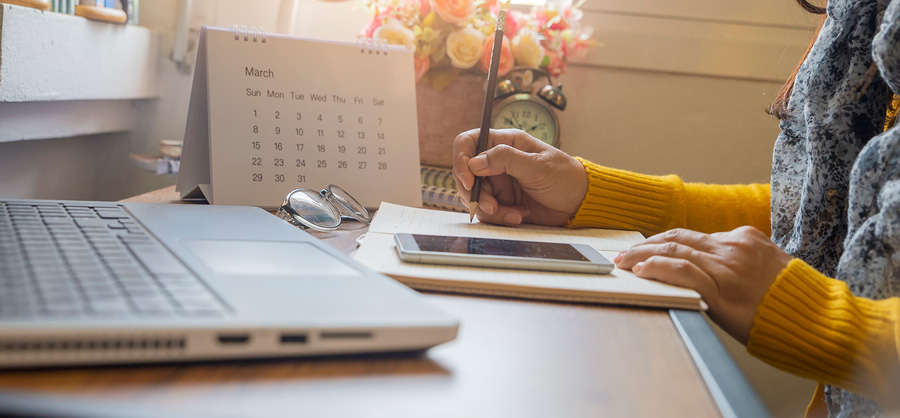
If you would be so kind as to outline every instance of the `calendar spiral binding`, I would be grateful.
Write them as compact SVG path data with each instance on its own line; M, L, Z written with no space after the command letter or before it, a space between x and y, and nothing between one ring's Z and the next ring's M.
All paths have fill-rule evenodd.
M357 42L360 47L360 53L365 53L379 55L388 55L388 44L386 40L377 40L370 38L361 37L357 39Z
M242 40L248 42L255 42L266 43L267 34L262 27L239 25L233 25L232 29L234 34L234 39L238 41Z

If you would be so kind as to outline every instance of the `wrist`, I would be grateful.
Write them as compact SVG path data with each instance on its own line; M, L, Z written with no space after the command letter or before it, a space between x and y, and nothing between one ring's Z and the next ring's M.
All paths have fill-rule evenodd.
M588 183L585 195L575 214L568 222L567 227L582 227L589 226L615 229L636 230L648 236L666 230L684 226L686 214L684 187L682 181L676 176L652 176L601 166L576 156L584 168Z
M589 189L589 177L586 169L581 160L575 158L571 158L571 169L574 174L568 177L573 180L573 184L563 186L572 191L568 193L571 197L562 210L567 214L569 219L572 219L583 205Z

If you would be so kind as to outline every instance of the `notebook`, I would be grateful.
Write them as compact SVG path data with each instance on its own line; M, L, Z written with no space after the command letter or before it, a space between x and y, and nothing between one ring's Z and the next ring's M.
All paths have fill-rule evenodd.
M468 214L415 208L383 202L354 258L363 265L385 274L415 289L548 300L629 305L700 310L705 307L698 292L639 278L629 271L615 269L610 275L597 275L502 269L414 264L401 261L395 249L393 234L400 232L419 234L511 239L552 242L581 243L590 245L610 260L619 252L644 239L640 232L597 229L575 229L530 225L512 228L469 221Z
M421 168L422 198L422 206L424 207L468 213L468 207L461 202L456 189L456 184L450 168L428 166L424 165Z
M186 361L396 351L418 351L456 338L457 320L425 302L414 291L355 262L322 241L260 209L252 207L31 200L0 200L0 368L64 365Z
M183 198L203 196L212 204L250 205L273 209L280 205L288 191L304 187L319 190L333 183L342 187L368 208L375 208L382 199L412 206L421 206L417 116L415 99L413 54L397 46L329 42L271 34L254 28L238 27L227 29L204 27L201 31L177 189Z

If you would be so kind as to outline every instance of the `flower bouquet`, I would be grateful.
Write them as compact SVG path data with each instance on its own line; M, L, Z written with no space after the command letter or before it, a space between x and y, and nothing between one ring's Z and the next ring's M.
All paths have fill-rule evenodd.
M358 36L381 42L402 45L414 52L416 82L426 78L435 89L442 90L462 72L472 71L486 73L489 68L495 28L501 0L361 0L373 17ZM565 7L533 7L529 13L512 10L507 14L499 65L498 75L502 77L514 66L544 69L554 77L564 73L569 57L582 51L592 44L592 28L578 25L582 13L579 8L583 0L573 6Z

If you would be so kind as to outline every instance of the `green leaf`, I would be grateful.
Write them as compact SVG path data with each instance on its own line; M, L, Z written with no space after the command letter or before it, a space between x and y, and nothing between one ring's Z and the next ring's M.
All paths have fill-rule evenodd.
M446 46L444 43L440 43L435 46L434 50L431 54L431 59L433 64L439 63L443 60L446 55Z

